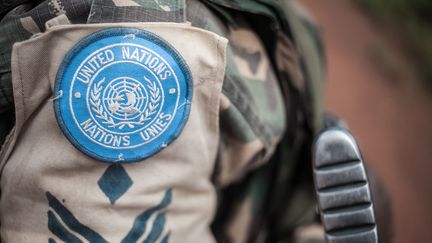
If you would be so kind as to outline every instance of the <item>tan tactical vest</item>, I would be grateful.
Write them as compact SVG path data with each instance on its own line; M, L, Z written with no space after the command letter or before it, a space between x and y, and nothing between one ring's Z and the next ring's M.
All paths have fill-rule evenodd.
M224 75L226 39L215 34L186 24L162 23L122 23L113 24L56 25L26 41L15 44L13 49L12 70L16 118L16 126L3 147L1 154L1 189L0 214L2 242L14 243L61 242L157 242L198 243L214 242L208 227L213 217L215 205L215 191L209 180L214 164L218 143L218 123L221 88ZM66 54L81 40L92 33L108 28L121 26L142 29L155 34L173 46L186 62L190 69L193 81L193 94L189 117L178 138L159 152L144 161L125 164L111 164L103 163L86 155L72 145L62 132L56 120L53 102L63 97L54 91L57 73ZM180 36L187 36L187 42Z

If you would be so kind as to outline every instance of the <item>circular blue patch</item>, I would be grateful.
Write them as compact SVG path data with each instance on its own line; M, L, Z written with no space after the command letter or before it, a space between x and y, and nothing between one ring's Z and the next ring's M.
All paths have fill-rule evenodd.
M55 91L58 96L54 104L56 117L60 127L66 136L76 148L93 158L110 163L133 162L145 159L153 155L165 147L180 134L188 118L192 96L192 78L188 66L176 50L161 38L149 32L132 28L111 28L100 31L88 36L82 40L67 54L57 74Z

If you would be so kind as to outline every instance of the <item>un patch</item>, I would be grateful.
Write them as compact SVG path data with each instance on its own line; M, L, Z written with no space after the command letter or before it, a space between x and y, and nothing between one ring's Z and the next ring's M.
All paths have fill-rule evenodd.
M158 36L149 32L132 28L113 28L100 31L88 36L79 42L66 56L57 74L55 92L61 96L54 102L56 118L63 132L75 147L86 154L99 160L112 163L131 162L142 160L158 152L179 136L188 118L192 96L192 77L185 61L173 47Z

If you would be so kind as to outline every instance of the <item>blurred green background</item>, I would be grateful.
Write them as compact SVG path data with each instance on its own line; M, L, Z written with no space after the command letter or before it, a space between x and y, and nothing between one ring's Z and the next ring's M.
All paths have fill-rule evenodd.
M377 21L401 37L404 45L415 61L422 79L430 90L432 90L432 5L432 0L353 0L362 7Z

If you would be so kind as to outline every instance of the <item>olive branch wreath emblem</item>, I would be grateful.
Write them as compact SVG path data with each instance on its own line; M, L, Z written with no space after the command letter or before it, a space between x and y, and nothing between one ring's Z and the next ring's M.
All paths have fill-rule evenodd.
M111 128L119 127L119 129L123 129L126 125L130 128L134 128L136 126L143 125L146 121L150 120L150 117L156 113L160 105L159 101L161 100L161 94L160 90L155 83L144 77L145 82L147 83L150 95L150 101L148 105L144 111L141 115L138 121L127 121L115 122L113 118L109 114L103 107L101 100L102 85L105 81L105 77L96 83L95 87L90 93L90 102L92 109L95 113L97 118L101 119L103 123L107 125Z

